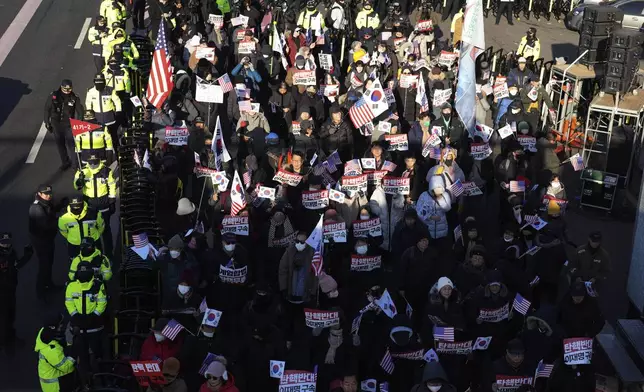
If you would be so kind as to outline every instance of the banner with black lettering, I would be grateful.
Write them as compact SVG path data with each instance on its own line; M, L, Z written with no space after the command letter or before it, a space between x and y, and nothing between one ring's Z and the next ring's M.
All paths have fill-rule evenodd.
M567 365L590 364L591 363L593 347L593 338L580 337L578 338L574 338L564 339L564 360Z

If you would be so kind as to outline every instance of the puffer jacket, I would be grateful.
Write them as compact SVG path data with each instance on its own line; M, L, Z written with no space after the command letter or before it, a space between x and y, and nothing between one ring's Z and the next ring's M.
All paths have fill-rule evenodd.
M422 382L420 384L416 384L411 390L411 392L428 392L430 391L427 386L427 381L434 380L440 380L443 382L440 391L443 392L455 392L458 390L451 384L450 384L446 374L440 362L429 362L424 366Z
M327 155L329 155L335 150L340 150L351 149L353 144L353 132L348 122L343 120L338 126L330 120L322 125L319 135L322 148Z
M416 206L416 210L420 219L427 225L431 238L436 239L446 237L449 231L447 219L447 213L451 208L451 197L446 191L440 196L435 198L430 194L435 188L443 184L442 178L438 176L432 176L429 181L429 191L423 192L419 198ZM440 220L432 220L431 216L438 216Z

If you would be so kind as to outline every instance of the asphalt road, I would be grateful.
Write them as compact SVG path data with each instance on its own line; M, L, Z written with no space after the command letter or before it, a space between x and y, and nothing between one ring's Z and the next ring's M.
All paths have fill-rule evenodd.
M80 49L73 49L86 18L96 16L99 1L73 0L62 2L43 0L17 41L0 68L0 231L8 230L13 233L16 248L20 250L28 243L27 228L27 212L37 186L42 183L52 184L57 197L72 195L72 172L61 173L57 170L60 162L53 139L47 134L33 164L25 163L42 125L44 103L49 93L57 88L62 79L69 78L73 80L75 90L84 101L86 89L90 86L94 70L90 47L86 39ZM52 310L63 309L63 292L51 297L47 304L39 302L35 294L35 279L37 271L36 257L21 271L18 292L17 332L26 342L13 359L0 352L0 390L21 391L39 390L36 367L37 357L33 351L34 339L45 313ZM600 219L593 213L574 210L569 213L571 237L580 244L591 229L602 228L605 234L607 247L614 255L615 273L603 302L612 302L611 306L604 306L611 319L625 314L625 305L620 308L612 299L624 299L625 279L631 246L632 224L605 218ZM494 26L493 20L486 20L486 38L488 45L509 50L516 48L520 39L529 26L536 26L541 41L543 58L550 59L554 56L576 57L577 34L566 31L562 24L531 21L527 23L519 22L512 26ZM3 37L25 3L25 0L5 0L0 6L0 50L6 43ZM68 264L64 241L59 237L56 252L55 279L59 284L64 282ZM448 35L450 25L441 22L441 26Z

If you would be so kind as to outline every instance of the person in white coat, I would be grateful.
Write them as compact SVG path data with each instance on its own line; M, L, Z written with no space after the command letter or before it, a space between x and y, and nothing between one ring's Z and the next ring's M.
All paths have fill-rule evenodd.
M428 191L422 193L419 198L416 206L416 210L419 218L427 225L431 238L435 240L447 238L449 230L447 219L447 214L451 209L451 195L446 191L443 179L437 175L429 178L429 187Z

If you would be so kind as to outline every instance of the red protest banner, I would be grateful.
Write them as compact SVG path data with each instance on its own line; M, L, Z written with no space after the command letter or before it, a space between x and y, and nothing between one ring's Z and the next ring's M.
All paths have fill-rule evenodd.
M151 385L149 384L161 385L165 385L166 383L165 379L159 365L158 361L130 361L131 366L134 374L139 384L140 385L146 387Z
M74 119L70 119L70 125L72 130L73 138L83 133L89 132L93 131L102 127L102 124L95 124L79 120Z

